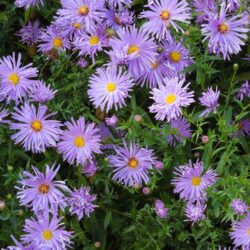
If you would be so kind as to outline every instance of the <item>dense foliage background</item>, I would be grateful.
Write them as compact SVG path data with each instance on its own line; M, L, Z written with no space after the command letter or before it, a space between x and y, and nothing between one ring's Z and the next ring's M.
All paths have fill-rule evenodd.
M112 174L106 157L110 152L95 156L100 170L90 179L83 175L81 166L73 167L63 161L60 155L53 149L47 150L45 154L33 154L26 152L19 146L14 144L10 138L11 133L7 125L0 125L0 199L6 202L6 207L0 211L0 248L13 244L10 235L20 238L24 220L32 215L29 210L19 206L16 196L16 184L23 169L30 170L32 164L43 171L46 164L60 163L61 167L57 179L65 180L70 188L90 185L92 193L96 193L98 207L89 219L85 218L80 221L66 213L62 215L67 229L74 231L74 249L96 249L95 242L101 243L100 249L216 249L220 246L225 247L233 246L229 234L233 220L241 218L234 215L229 205L233 198L241 198L250 204L250 191L249 173L250 149L249 138L241 136L232 137L232 133L237 132L240 119L250 118L250 108L249 99L242 102L235 98L235 94L245 80L250 79L249 62L242 60L250 51L249 43L244 47L242 52L228 61L207 52L206 43L202 43L202 39L199 24L181 25L186 32L183 41L193 57L194 63L185 70L187 79L195 93L196 100L208 86L218 86L221 92L217 113L205 119L198 118L202 109L197 102L184 111L184 116L191 124L193 133L191 138L173 148L168 146L162 134L161 124L155 120L153 115L148 112L148 107L152 102L149 98L149 89L134 87L131 99L127 101L127 105L117 112L113 111L107 114L95 110L89 101L87 94L88 78L101 65L108 59L106 53L99 53L95 63L84 69L78 66L76 53L64 52L50 60L40 53L31 56L29 49L23 45L15 34L20 29L22 24L37 18L43 26L49 25L60 4L57 0L46 1L44 7L28 9L16 8L12 0L0 0L0 28L0 57L9 55L14 51L22 53L24 65L32 61L39 70L39 77L58 91L57 96L48 104L50 112L57 112L56 119L62 121L68 121L72 116L76 119L81 116L98 124L108 115L116 114L119 119L119 128L124 131L124 135L127 140L134 140L143 146L153 149L158 158L164 162L164 170L155 170L148 187L152 190L149 195L143 194L141 187L127 188L112 181ZM193 225L185 220L184 203L178 196L173 194L173 187L170 183L174 167L187 163L190 159L194 161L198 158L204 161L205 169L215 168L219 178L215 185L208 191L208 200L205 220ZM154 200L160 198L169 209L169 216L163 220L156 216L154 210ZM137 0L132 4L136 14L141 11L146 1ZM114 134L104 143L121 143L121 139ZM201 136L206 134L210 140L206 143L202 143ZM133 118L137 114L142 115L142 121L138 122ZM166 127L167 134L170 129Z

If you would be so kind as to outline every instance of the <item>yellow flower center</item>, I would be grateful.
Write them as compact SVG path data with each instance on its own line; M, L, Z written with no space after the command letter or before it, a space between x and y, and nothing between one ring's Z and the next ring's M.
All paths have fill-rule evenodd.
M43 194L47 194L49 192L50 186L47 184L41 184L38 189L39 193Z
M39 132L42 128L42 123L40 121L36 120L32 122L31 127L35 132Z
M42 232L42 236L44 240L48 241L52 239L53 237L53 232L50 230L45 230Z
M182 57L180 53L181 52L176 51L172 51L169 55L170 59L174 62L179 62L180 61Z
M155 63L151 63L151 68L153 69L157 69L159 65L159 62L157 61L153 62Z
M89 8L87 6L83 5L78 9L80 15L83 15L84 16L88 14L89 10Z
M96 36L92 36L91 38L90 36L89 43L91 45L95 45L99 43L99 38Z
M73 24L72 22L72 26L77 29L80 29L81 28L81 24L79 23L74 22Z
M58 38L54 38L53 41L53 45L55 48L59 48L62 47L62 39L57 37Z
M167 11L165 10L161 12L160 15L161 19L165 21L169 19L170 17L170 13Z
M247 231L248 236L250 236L250 227Z
M201 177L197 176L198 177L193 177L192 180L192 185L195 186L199 186L201 183Z
M79 148L85 146L85 141L83 137L81 136L77 136L74 140L74 145Z
M110 92L114 92L116 89L116 84L113 82L109 82L107 85L107 91Z
M175 94L169 94L166 98L166 100L165 100L168 105L169 103L169 105L174 103L175 102L177 97L176 96Z
M218 26L218 31L223 34L227 33L229 31L229 27L225 24L227 23L223 23Z
M138 165L138 160L137 162L136 158L133 157L129 159L128 166L132 168L136 168Z
M128 56L129 55L136 52L136 53L140 52L140 48L136 45L131 45L128 49L127 54L128 52Z
M12 85L17 85L18 84L20 79L18 75L16 73L12 73L8 75L8 80L12 82L14 84Z

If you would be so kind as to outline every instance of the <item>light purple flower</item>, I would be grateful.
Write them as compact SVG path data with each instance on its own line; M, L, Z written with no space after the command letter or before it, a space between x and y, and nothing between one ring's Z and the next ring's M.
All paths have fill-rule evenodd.
M46 86L45 82L41 81L38 81L36 85L32 88L31 92L30 97L31 100L36 102L45 103L53 99L57 91L53 91L50 87L50 85Z
M106 0L107 4L111 7L115 8L118 7L118 9L123 9L125 7L130 7L133 1L134 0Z
M157 47L152 38L150 38L146 32L141 29L139 30L136 29L134 25L127 28L117 31L118 35L118 38L113 37L110 41L110 45L113 51L119 51L126 51L126 58L125 58L128 62L128 69L131 74L136 77L140 77L144 73L146 69L149 69L151 65L154 61L156 57L156 51ZM114 53L120 53L116 52Z
M191 10L188 6L187 0L156 0L151 4L144 6L150 9L141 13L140 18L145 18L149 20L143 24L142 28L146 31L155 35L157 39L170 38L170 26L172 26L176 31L183 30L178 24L178 22L186 23L190 23L191 16L190 11Z
M58 9L57 14L58 15L63 19L78 23L83 24L86 29L88 32L93 31L95 30L96 26L96 24L100 24L103 18L104 0L61 0L62 9Z
M64 209L66 205L64 193L68 193L69 191L68 187L66 186L64 181L55 181L54 179L59 170L60 166L57 167L54 165L50 168L47 164L45 173L39 171L36 167L32 167L32 169L35 174L33 175L27 171L23 171L21 179L18 183L22 186L17 187L18 191L17 193L17 197L20 201L20 205L29 207L37 214L42 211L42 212L49 211L56 214L58 209L59 208Z
M96 74L91 76L89 80L90 86L89 84L88 95L90 100L96 108L100 107L103 112L104 110L108 111L114 107L115 111L125 105L126 105L125 100L129 95L129 93L134 85L134 80L129 73L123 72L121 68L111 67L104 68L102 67L97 69Z
M17 34L17 36L21 37L21 42L28 45L29 46L31 46L37 43L40 33L39 21L31 22L29 21L27 25L23 25L21 29Z
M226 12L225 5L223 4L219 13L213 15L209 15L208 23L202 24L202 33L205 37L203 41L208 40L208 44L210 52L217 54L217 55L222 54L224 59L229 59L232 54L237 54L241 51L241 47L245 44L243 40L247 39L247 33L249 29L247 27L249 21L248 21L247 17L243 14L235 15L232 17L228 17Z
M227 7L229 12L235 12L238 8L239 10L240 4L241 6L241 1L239 0L227 0Z
M9 122L6 120L4 120L9 114L7 110L2 107L0 107L0 124L3 123Z
M84 58L83 57L79 59L77 63L81 68L87 68L89 65L88 61Z
M34 153L38 153L45 152L46 148L55 147L61 133L60 127L61 123L55 120L49 120L49 118L56 113L49 114L45 114L47 113L47 106L39 105L37 110L34 105L30 105L26 103L20 108L14 107L15 112L12 113L12 118L16 121L10 122L10 129L18 131L10 137L15 141L16 144L21 143L23 147L26 151L30 151L30 150Z
M95 174L98 169L96 162L93 160L91 160L82 166L82 170L83 174L84 174L88 177L90 177L94 175L95 175Z
M246 213L247 213L249 207L248 206L243 200L239 199L233 199L230 205L234 212L235 213L241 215L245 214Z
M245 119L240 121L239 120L238 129L239 129L238 134L242 136L248 137L250 134L250 119Z
M177 77L173 78L164 80L164 84L159 85L159 88L154 88L151 92L152 96L151 99L155 100L153 105L149 107L150 113L156 113L155 119L162 120L167 119L167 121L178 118L182 113L181 108L189 106L190 104L194 102L193 95L194 91L187 92L189 84L183 86L185 79L180 79Z
M188 220L192 222L192 224L193 224L197 222L201 221L205 219L205 215L204 212L207 206L201 203L197 203L195 204L191 203L187 203L185 209L185 214Z
M24 7L26 9L30 8L32 6L37 6L42 5L44 4L44 0L16 0L15 3L16 6L20 8Z
M107 118L105 118L105 121L107 125L113 127L114 129L117 125L119 120L118 120L117 116L113 115L111 117Z
M58 27L58 25L53 24L49 26L41 32L39 39L40 44L39 45L39 51L46 52L48 52L54 49L55 50L59 51L67 49L70 49L70 43L67 37L63 34L62 29L63 28Z
M114 174L113 179L118 182L127 186L134 187L135 184L141 186L144 182L146 185L149 181L149 170L153 168L153 166L155 159L154 155L152 150L145 148L141 148L133 142L127 145L125 141L123 147L115 146L114 148L116 155L112 155L108 156L109 163L113 169Z
M247 216L240 221L236 222L234 222L232 226L233 226L232 232L230 232L230 236L234 242L235 247L240 247L240 246L245 250L246 250L250 249L250 214L247 215Z
M202 93L202 97L199 98L201 105L205 106L206 108L200 115L200 117L204 117L203 116L207 117L211 112L216 113L216 110L219 104L218 103L219 98L220 94L220 91L217 90L217 86L215 92L212 88L208 88L207 91L203 92Z
M36 80L31 79L36 78L38 74L37 68L32 67L32 63L22 67L21 64L21 54L19 53L16 61L16 56L14 52L12 56L3 57L0 61L0 101L5 99L8 105L12 101L19 103L22 99L26 97L29 90L36 84Z
M72 232L65 231L64 223L62 222L62 218L57 219L55 215L50 219L48 215L42 216L38 216L37 219L32 218L25 220L25 224L23 230L25 234L21 238L24 243L33 244L36 250L60 250L65 249L72 248L72 244L71 240L72 236Z
M164 204L161 200L157 199L155 202L155 206L154 204L155 208L154 207L155 211L155 212L157 215L158 216L162 219L166 218L168 214L168 208L166 208Z
M15 246L11 246L7 247L7 250L36 250L34 246L30 245L28 245L24 246L23 244L19 242L11 235L11 237L15 244Z
M175 146L176 144L176 142L182 142L184 137L185 138L190 139L191 135L191 132L190 125L185 118L181 117L178 118L178 119L170 121L171 130L173 131L173 134L169 134L167 139L170 146Z
M62 135L61 140L57 145L58 152L63 155L63 159L68 161L69 164L73 165L74 163L79 164L85 164L86 161L92 159L94 153L101 153L100 148L100 143L101 139L99 134L99 130L94 123L86 123L83 117L80 117L76 122L72 117L71 120L65 123L67 130L64 130Z
M188 165L183 165L175 168L175 172L176 177L170 182L175 186L174 193L179 193L181 199L192 202L198 201L202 201L206 199L206 189L211 186L216 182L217 178L216 172L210 169L204 173L204 166L203 162L197 160L194 164L190 161Z
M164 163L161 161L155 161L154 163L154 167L159 170L163 169L164 167Z
M95 207L98 207L92 203L96 200L96 195L91 195L90 192L90 188L88 187L82 187L79 189L75 189L75 190L71 192L70 197L68 201L70 208L69 210L72 215L75 214L77 215L79 221L80 220L84 217L83 216L91 217L90 216L90 214L94 212Z
M241 101L243 101L244 97L246 97L250 98L250 86L249 81L247 81L243 84L242 85L239 90L236 94L236 97Z

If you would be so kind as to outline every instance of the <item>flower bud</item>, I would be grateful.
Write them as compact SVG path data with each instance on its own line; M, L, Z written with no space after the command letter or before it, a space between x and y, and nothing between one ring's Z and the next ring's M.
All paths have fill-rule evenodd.
M136 122L140 123L142 120L142 116L138 114L134 115L134 118Z
M164 163L160 161L156 161L154 167L155 165L155 168L160 170L164 168Z
M235 63L233 66L233 69L235 73L237 72L239 68L239 64Z
M147 187L143 187L142 192L143 190L143 194L147 195L151 193L151 189Z
M209 137L205 135L203 135L201 139L202 139L202 143L207 144L209 141Z
M10 164L7 168L7 169L9 172L13 171L13 166L10 166Z
M3 211L5 209L6 205L5 201L4 200L0 200L0 211Z
M100 248L101 247L101 243L98 241L97 240L94 244L94 245L96 248Z

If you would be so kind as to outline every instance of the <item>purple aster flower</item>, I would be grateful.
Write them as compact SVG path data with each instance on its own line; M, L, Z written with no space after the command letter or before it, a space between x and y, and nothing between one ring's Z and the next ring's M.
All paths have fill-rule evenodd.
M182 142L184 137L185 138L190 139L191 137L191 132L190 125L185 118L181 117L180 117L175 120L171 120L170 123L171 129L174 133L175 134L170 134L167 139L170 146L174 146L176 145L176 141L178 142Z
M106 2L107 2L109 6L114 8L118 7L118 9L123 9L125 7L130 7L133 1L134 0L106 0Z
M104 13L105 13L105 22L107 26L115 30L125 27L129 25L132 25L134 21L133 14L133 13L126 9L124 9L117 11L114 9L110 9L112 10L107 9Z
M117 155L112 155L108 156L108 160L112 168L114 168L113 172L114 172L113 180L114 180L127 186L133 187L135 185L141 186L144 182L146 185L149 181L149 170L153 168L155 158L152 150L145 148L141 148L134 143L130 143L128 146L124 141L123 147L115 146L114 149Z
M250 98L250 86L249 81L247 81L243 84L242 85L239 90L236 94L236 98L237 98L241 101L243 101L244 97L246 97Z
M62 132L61 141L57 144L58 152L63 154L63 159L68 161L68 163L73 165L76 161L77 164L85 164L86 160L92 159L94 153L101 153L100 148L100 143L101 139L99 134L99 129L95 127L95 123L86 123L83 117L80 117L76 122L72 117L70 122L66 122L65 125L68 129Z
M57 13L61 18L66 20L70 20L77 23L84 24L84 26L88 32L93 31L95 30L96 24L100 24L101 23L103 18L104 0L61 0L62 8L57 11Z
M227 7L229 12L235 12L238 8L239 10L240 4L241 6L241 1L239 0L227 0Z
M202 97L199 98L201 105L205 106L206 108L200 115L200 117L204 117L203 116L207 117L211 112L216 113L216 110L219 104L218 103L219 98L220 94L220 91L217 90L217 86L215 91L214 92L212 88L208 88L207 91L202 93Z
M59 170L60 166L57 167L54 165L50 168L47 164L45 173L39 171L37 168L33 167L32 168L35 175L32 175L29 171L24 171L21 179L18 183L22 186L17 188L18 190L17 194L17 198L19 199L21 205L29 207L37 214L42 211L46 211L50 210L52 212L56 213L59 207L63 209L66 206L64 194L63 192L70 192L64 181L55 181L54 179Z
M181 199L192 202L205 200L206 196L206 189L214 184L217 180L215 171L210 169L204 173L204 167L203 162L197 160L195 164L190 161L188 165L178 166L180 167L175 168L175 173L176 177L173 179L171 183L175 186L174 191L174 193L179 193Z
M29 22L26 26L22 26L22 28L17 34L17 36L21 37L21 42L28 45L29 46L31 46L37 43L40 33L39 21L34 21L36 22Z
M241 58L244 60L248 62L250 62L250 55L246 55L246 57L245 58Z
M90 192L90 188L88 187L82 187L79 189L75 189L72 193L71 191L70 197L68 201L69 207L70 205L70 210L69 210L71 214L76 214L78 218L78 220L81 220L82 219L84 215L88 217L90 217L90 214L94 212L95 207L98 207L92 203L96 200L96 195L91 195Z
M50 85L46 86L45 82L41 81L38 81L36 85L32 88L30 96L30 99L36 102L44 103L49 101L53 99L57 91L53 91L50 87Z
M36 80L31 79L37 77L38 72L37 68L33 68L31 64L21 67L21 54L18 54L17 61L14 51L12 56L3 57L3 59L0 59L0 100L5 100L8 104L12 101L19 102L27 96L28 91L32 89L34 84L36 84Z
M31 245L27 246L24 246L22 243L18 242L11 234L11 237L15 244L15 246L10 246L6 249L9 250L35 250L35 247Z
M194 0L192 4L195 10L196 14L196 22L201 24L205 22L209 17L211 15L215 14L217 11L217 5L214 0Z
M108 65L113 66L123 66L128 64L130 59L129 60L130 56L127 53L128 48L127 47L123 47L123 48L107 51L105 52L110 56L110 60L112 60L106 64Z
M244 119L246 120L241 120L238 125L238 130L239 128L238 134L243 136L248 137L250 134L250 120L248 119Z
M244 44L243 40L247 38L247 33L249 29L247 27L249 21L244 14L235 15L232 17L228 17L226 11L225 6L223 3L219 14L211 15L209 16L208 23L202 24L202 32L205 37L203 41L208 40L208 45L211 52L217 54L217 55L222 54L224 59L229 59L231 54L238 54L241 50L241 48Z
M98 169L98 168L95 161L93 160L91 160L82 166L82 170L83 174L84 174L88 177L90 177L94 175L95 175L95 174Z
M193 225L195 223L201 221L205 219L205 215L204 212L206 208L206 205L199 203L194 204L192 203L187 203L185 210L185 214L188 220L192 222Z
M87 68L89 65L88 61L84 58L83 57L79 59L77 64L82 68Z
M90 85L89 86L88 93L90 100L96 108L100 107L103 112L104 110L108 111L114 107L116 110L121 107L125 105L125 98L130 97L129 93L134 85L134 80L130 74L125 72L120 68L113 67L109 67L105 68L102 67L97 69L96 74L91 76L89 81Z
M145 85L147 86L145 87L154 88L159 86L157 85L163 84L165 78L169 78L173 77L173 72L171 68L172 67L169 67L166 60L161 56L157 56L154 61L155 62L151 63L150 68L145 70L138 80L138 81L142 87Z
M114 129L117 125L119 120L118 120L117 116L113 115L111 117L107 118L105 118L105 121L107 125L113 127Z
M154 167L159 170L163 169L164 167L164 163L160 161L155 161L154 163Z
M3 120L9 115L7 110L2 107L0 107L0 124L3 123L9 122L7 120Z
M131 74L136 77L140 77L144 73L146 69L149 69L151 65L154 61L156 57L156 51L157 47L152 38L150 38L146 32L141 29L137 30L134 26L130 27L117 31L118 35L118 38L112 38L110 41L110 45L113 51L126 51L127 56L126 60L128 61L128 69Z
M189 84L183 86L185 79L180 79L177 77L169 79L166 78L164 84L160 84L158 88L154 88L151 92L152 96L151 99L153 99L155 103L149 108L151 113L156 113L155 119L159 120L164 120L166 117L168 122L169 121L178 117L182 114L181 108L189 106L190 104L194 102L193 95L194 91L187 92Z
M155 208L155 212L159 218L163 219L167 217L168 213L168 208L166 208L164 204L161 200L157 199L155 202L155 203L154 207L155 206L154 210Z
M181 71L188 66L192 64L192 59L190 58L188 50L183 46L181 42L178 43L172 39L168 39L168 41L164 42L163 45L163 54L169 64L175 73L176 70L180 72Z
M76 36L76 38L74 42L75 49L79 49L80 51L80 53L79 54L84 56L89 54L94 64L95 60L95 57L96 53L103 50L103 46L104 47L108 45L108 40L105 31L105 29L103 29L103 26L98 26L97 29L92 32L79 35L80 36Z
M16 6L20 8L24 7L26 9L30 8L32 6L37 6L42 5L44 4L44 0L16 0L15 3Z
M71 240L72 236L72 232L66 231L63 223L62 222L62 218L57 218L54 216L50 219L48 215L46 216L38 216L37 219L32 218L27 220L26 218L24 228L23 230L25 234L21 238L24 243L33 244L36 250L60 250L70 248L72 244Z
M248 212L248 208L249 208L248 206L243 200L239 199L233 199L230 205L234 212L235 213L239 215L242 215Z
M49 114L45 114L47 113L47 106L39 105L37 110L34 105L30 105L26 103L20 109L16 107L14 108L15 112L12 113L12 117L15 121L10 123L10 129L18 131L10 137L15 141L16 144L21 143L23 147L26 151L30 151L30 150L34 153L38 153L45 152L45 149L49 147L55 147L61 133L60 127L61 123L55 120L49 120L49 118L56 113Z
M140 18L150 19L143 25L143 29L152 34L156 36L157 39L170 38L170 25L177 31L179 30L183 31L181 27L176 23L179 22L186 23L190 23L191 16L190 11L191 10L188 6L187 0L156 0L151 4L144 6L150 9L141 13Z
M247 215L247 216L240 221L238 222L234 222L232 226L233 226L233 229L231 233L230 234L231 237L234 242L235 247L240 247L241 245L243 249L246 250L250 249L250 214Z
M58 51L66 49L70 49L70 43L68 39L64 34L63 36L62 28L54 24L52 24L42 31L39 38L40 43L39 47L39 51L46 52L48 52L52 50L58 50Z

